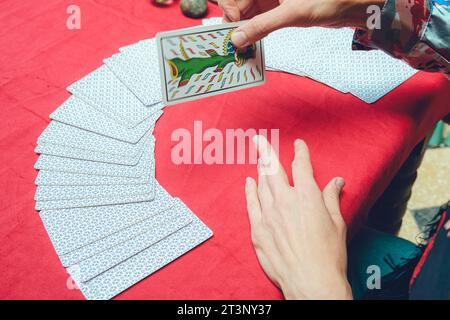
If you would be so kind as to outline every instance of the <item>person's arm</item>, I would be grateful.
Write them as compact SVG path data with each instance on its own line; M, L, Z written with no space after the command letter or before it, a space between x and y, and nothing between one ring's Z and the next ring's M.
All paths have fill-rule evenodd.
M284 0L280 4L279 0L219 0L219 4L224 14L225 21L249 20L237 29L232 36L231 40L235 46L242 47L263 38L270 33L280 28L296 26L301 27L321 26L326 27L357 27L353 44L353 49L381 49L397 58L403 59L415 68L432 72L441 72L450 77L450 0L444 0L298 0ZM375 6L381 9L381 29L368 29L367 23L374 13L367 8Z
M353 49L381 49L393 56L404 60L414 68L431 72L440 72L450 77L450 0L387 0L381 11L381 25L377 28L370 29L362 28L356 30L353 45Z
M263 136L255 136L255 141L260 156L258 167L258 184L251 178L247 178L246 189L247 209L251 226L251 236L259 262L267 275L282 291L286 299L352 299L351 289L347 279L346 226L340 211L339 196L345 181L338 177L331 180L322 192L315 182L307 146L303 141L297 140L294 145L295 155L292 165L292 173L294 186L290 186L287 176L271 146Z

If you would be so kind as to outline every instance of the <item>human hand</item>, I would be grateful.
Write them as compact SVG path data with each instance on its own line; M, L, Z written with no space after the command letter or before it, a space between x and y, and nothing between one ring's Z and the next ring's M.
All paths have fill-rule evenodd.
M260 156L258 167L258 186L252 178L247 178L246 185L247 208L251 226L252 239L259 262L267 275L282 291L286 299L352 299L352 294L347 279L346 225L340 213L339 196L344 184L343 178L333 178L321 192L314 179L308 148L302 140L295 140L295 158L292 164L292 172L294 187L290 187L286 174L272 148L264 137L257 135L255 141Z
M271 32L281 28L293 26L302 27L320 26L325 27L342 27L346 26L359 27L365 27L368 16L366 12L369 5L377 5L381 8L386 0L219 0L219 5L223 12L225 22L234 22L246 19L251 19L239 28L233 33L231 40L236 47L243 47L263 38Z

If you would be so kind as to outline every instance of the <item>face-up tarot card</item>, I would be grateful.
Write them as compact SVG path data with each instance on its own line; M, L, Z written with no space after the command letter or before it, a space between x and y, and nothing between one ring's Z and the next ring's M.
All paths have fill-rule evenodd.
M243 49L235 48L230 39L232 34L240 23L232 23L211 26L191 28L160 33L157 36L158 53L161 77L163 104L169 105L259 85L265 83L265 70L263 46L261 40Z

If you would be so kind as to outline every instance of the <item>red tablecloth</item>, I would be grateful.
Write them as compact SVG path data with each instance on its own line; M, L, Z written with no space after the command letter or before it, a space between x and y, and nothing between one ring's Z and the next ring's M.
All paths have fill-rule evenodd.
M272 72L267 75L267 85L166 108L155 130L156 146L157 179L173 195L181 198L215 233L213 238L120 295L120 299L145 298L151 299L281 298L280 293L265 276L258 263L251 244L244 195L244 182L247 175L256 176L256 168L250 165L174 165L170 158L172 131L177 128L193 129L193 120L202 120L204 128L257 128L280 128L280 154L282 162L289 171L293 153L292 143L297 136L303 138L310 147L315 175L320 186L336 175L344 176L347 182L342 200L342 211L351 228L360 224L367 211L384 189L409 153L440 118L449 113L450 85L442 76L419 73L375 104L369 105L348 94L344 94L302 77ZM81 292L67 289L66 282L68 276L61 265L34 207L35 179L37 172L32 168L38 156L33 152L37 138L49 122L49 114L68 98L67 86L101 65L103 59L117 52L119 47L153 36L159 31L192 26L201 22L184 17L176 5L166 8L156 8L147 0L127 0L27 1L5 0L0 3L0 109L2 113L0 131L1 160L0 179L0 298L83 299ZM67 30L66 25L66 7L73 2L81 7L81 30ZM220 12L216 5L209 4L210 16L219 16Z

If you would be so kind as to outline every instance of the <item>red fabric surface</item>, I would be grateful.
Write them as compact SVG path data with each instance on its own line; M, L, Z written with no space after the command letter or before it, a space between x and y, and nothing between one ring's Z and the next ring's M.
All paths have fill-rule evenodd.
M266 85L166 108L155 130L157 179L174 196L179 196L215 233L213 238L118 296L119 299L151 299L281 298L281 294L265 276L258 263L251 244L244 194L244 177L257 175L253 165L174 165L170 158L172 130L179 128L193 129L193 120L202 120L204 128L232 128L280 128L280 157L289 172L293 153L292 142L299 136L309 144L316 178L322 188L333 176L342 175L347 182L342 199L342 211L352 231L361 223L367 211L384 189L409 153L440 118L449 113L450 85L441 75L420 73L373 105L368 105L348 94L343 94L316 82L298 76L270 72ZM184 17L176 4L167 8L156 8L147 0L78 0L74 2L81 7L81 30L67 30L66 23L68 1L27 1L5 0L0 3L0 109L3 115L0 130L1 161L0 178L0 298L5 299L79 299L83 297L80 291L66 289L67 274L61 265L34 207L35 179L37 172L32 168L38 156L33 153L37 138L49 122L49 114L68 98L67 86L101 65L103 59L117 52L119 47L153 36L159 31L190 26L201 22ZM219 8L209 3L210 16L220 15Z

